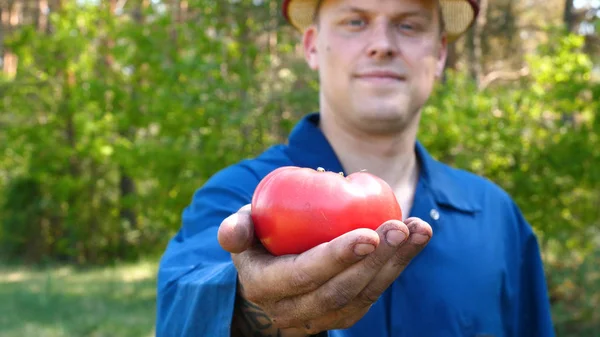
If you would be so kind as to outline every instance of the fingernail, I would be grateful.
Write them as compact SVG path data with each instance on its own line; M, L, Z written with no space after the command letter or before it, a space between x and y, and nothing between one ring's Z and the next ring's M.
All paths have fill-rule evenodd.
M399 230L391 230L386 233L386 240L390 245L395 247L401 244L406 238L406 237L405 233Z
M356 244L354 248L354 253L359 256L364 256L369 254L375 250L375 246L371 244Z
M429 238L428 236L420 234L413 234L412 236L411 234L412 240L412 242L416 244L424 244Z

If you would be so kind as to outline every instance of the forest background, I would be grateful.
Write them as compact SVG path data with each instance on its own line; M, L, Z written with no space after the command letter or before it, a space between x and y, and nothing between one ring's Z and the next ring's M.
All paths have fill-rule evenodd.
M0 67L0 313L0 336L153 336L156 264L167 242L180 226L180 213L206 179L225 166L258 154L270 145L285 141L291 127L306 113L318 110L316 74L307 70L300 50L299 35L280 16L281 0L0 0ZM445 76L424 111L420 139L434 156L446 163L478 173L500 185L513 196L540 238L558 336L596 336L600 335L600 163L600 0L480 0L481 15L470 31L451 48Z

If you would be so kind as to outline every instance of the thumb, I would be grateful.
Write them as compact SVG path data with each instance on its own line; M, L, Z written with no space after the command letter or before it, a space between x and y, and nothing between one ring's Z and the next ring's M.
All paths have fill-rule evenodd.
M237 212L226 218L221 224L218 230L218 241L222 248L231 253L238 254L253 246L255 242L253 223L250 214L250 204L243 207Z

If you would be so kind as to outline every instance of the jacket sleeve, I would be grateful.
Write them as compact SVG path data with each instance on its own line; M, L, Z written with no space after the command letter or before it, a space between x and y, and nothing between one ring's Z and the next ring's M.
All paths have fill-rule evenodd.
M518 225L521 233L519 242L520 248L520 257L519 264L514 266L516 277L514 281L516 288L514 299L513 311L514 336L538 336L551 337L555 336L554 327L552 321L551 310L548 291L539 244L536 236L531 227L524 218L521 212L516 205L513 205Z
M247 171L235 167L219 172L194 194L191 204L184 209L182 216L182 226L174 238L169 242L160 262L158 271L156 337L173 336L200 336L229 337L236 290L237 274L229 253L222 249L217 240L217 232L220 224L226 217L235 212L244 205L251 202L251 196L258 179Z

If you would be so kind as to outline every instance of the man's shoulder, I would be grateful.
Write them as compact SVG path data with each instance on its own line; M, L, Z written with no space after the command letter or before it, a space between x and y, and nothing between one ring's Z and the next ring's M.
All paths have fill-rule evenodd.
M276 169L283 166L294 165L285 152L285 145L281 144L270 147L255 157L243 159L231 165L222 168L209 178L204 185L204 188L209 188L231 186L235 186L251 192L256 186L267 174Z
M438 174L445 177L445 181L455 190L455 192L468 198L469 200L483 208L491 203L500 204L511 207L514 203L513 199L507 191L498 183L485 176L466 169L457 167L438 161L436 162Z
M452 166L446 164L442 164L447 171L449 175L450 175L459 182L465 185L465 187L471 187L474 189L485 191L491 193L495 193L504 197L508 197L506 190L497 183L485 176L466 169Z
M191 203L183 212L183 221L190 232L199 222L204 221L211 216L220 221L224 218L250 202L258 183L270 172L280 166L289 165L289 161L285 155L280 152L284 151L282 146L273 146L254 158L243 159L231 165L222 168L212 175L195 190Z

